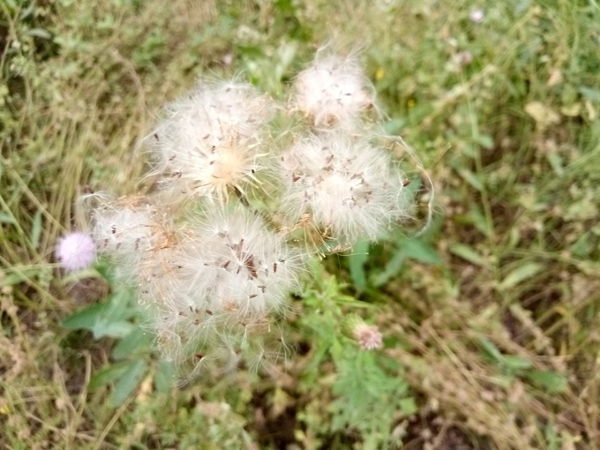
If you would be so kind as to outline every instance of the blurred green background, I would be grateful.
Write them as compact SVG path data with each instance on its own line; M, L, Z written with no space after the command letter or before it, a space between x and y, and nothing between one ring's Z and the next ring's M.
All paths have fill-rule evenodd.
M600 6L595 0L436 1L432 0L303 0L252 1L0 0L0 449L373 449L600 449L600 252L599 199L600 163ZM168 367L160 361L126 309L102 320L129 321L128 334L92 327L80 310L98 314L106 300L127 294L111 288L109 275L97 272L64 278L51 256L58 236L83 222L76 199L90 189L132 194L144 169L144 152L138 145L164 104L189 88L198 76L225 77L240 74L281 100L292 77L311 60L318 46L331 41L358 49L386 117L386 131L401 136L414 147L437 187L434 225L419 239L401 236L348 257L328 258L304 298L293 300L298 313L288 326L289 356L270 370L241 369L221 377L201 376L185 387L171 386ZM349 310L366 312L386 336L384 350L362 354L338 337L339 321Z

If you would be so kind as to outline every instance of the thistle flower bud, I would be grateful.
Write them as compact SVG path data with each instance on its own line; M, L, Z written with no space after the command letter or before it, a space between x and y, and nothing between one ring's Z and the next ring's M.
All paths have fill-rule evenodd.
M382 339L382 335L377 326L373 325L367 325L361 317L356 314L351 314L343 321L343 333L348 337L356 341L362 350L372 350L381 348L383 344Z
M58 241L56 249L56 257L62 267L69 271L81 270L91 266L95 259L96 253L96 247L91 237L87 233L79 232L73 232L64 236Z
M345 244L351 244L360 237L375 239L383 236L393 222L408 216L408 207L406 197L402 195L403 185L402 174L395 168L386 152L371 146L365 139L353 139L342 133L329 133L302 139L286 151L281 159L281 167L286 191L282 196L283 211L291 220L296 222L306 215L310 215L314 224L321 229L326 236L337 240Z
M293 106L311 118L315 126L346 125L351 125L362 112L374 105L374 97L373 90L361 67L353 57L344 59L331 55L318 58L306 69L299 74L294 83L295 93L293 100Z
M261 156L261 128L271 118L272 104L268 97L257 94L251 85L231 81L213 85L202 83L189 95L167 107L167 117L150 136L158 161L156 172L162 174L161 184L167 189L171 188L176 192L216 199L222 203L227 200L229 191L234 188L243 192L243 185L256 181L255 174L259 169L259 160Z

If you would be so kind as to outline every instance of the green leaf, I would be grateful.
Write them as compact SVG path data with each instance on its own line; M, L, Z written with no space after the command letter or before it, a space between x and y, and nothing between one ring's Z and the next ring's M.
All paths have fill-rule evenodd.
M503 359L503 363L507 368L515 371L519 371L531 368L533 363L527 358L515 355L504 355Z
M504 290L513 287L531 277L536 274L544 268L543 264L533 262L531 263L527 263L511 271L504 279L499 285L499 289Z
M147 351L153 339L153 335L144 331L141 327L136 327L122 339L119 342L112 351L112 357L116 359L122 359L133 356L136 356Z
M484 267L488 267L487 261L478 253L471 247L463 244L454 244L450 246L449 251L455 255L459 257L476 265Z
M403 399L399 401L400 410L405 414L403 415L409 416L415 414L418 410L415 400L413 397L409 397Z
M400 271L406 260L406 253L402 250L398 250L394 255L388 262L382 272L374 274L371 278L371 281L375 287L379 287L385 284L392 278L396 276Z
M553 392L557 393L564 392L568 386L568 381L565 375L557 372L551 371L534 370L526 373L526 377L533 383L539 387L545 389L549 392Z
M437 264L441 262L441 258L435 249L428 243L419 239L404 239L400 246L406 256L426 264Z
M13 216L6 213L0 212L0 223L3 223L12 224L16 225L17 223L14 217Z
M579 92L586 98L593 101L600 102L600 90L586 87L580 87Z
M101 318L107 307L107 303L101 303L93 305L73 314L63 321L63 327L64 327L70 330L86 329L91 331L95 328L96 324Z
M176 376L177 370L175 365L172 361L160 360L158 366L158 368L155 374L154 380L156 388L159 392L168 392L175 386L176 382Z
M118 378L111 398L111 402L114 407L117 407L123 404L127 399L138 387L147 371L148 366L144 360L139 359L129 363L123 372Z
M44 39L50 39L53 37L52 36L47 30L39 28L32 28L34 29L29 29L27 32L28 35Z
M504 356L492 341L482 336L478 337L478 341L480 345L483 349L487 355L494 359L496 362L501 364L504 363Z
M118 338L123 337L130 333L135 327L132 323L127 320L131 315L129 304L131 297L131 292L127 290L121 290L116 292L105 302L90 306L68 317L63 323L64 327L71 330L83 329L91 331L96 339L106 336L114 337Z
M479 176L470 171L466 170L459 170L459 175L473 187L479 191L483 191L484 187L483 183L479 177Z
M493 138L489 135L484 134L480 134L476 139L479 144L483 147L489 150L493 148L494 142Z
M111 364L96 371L92 377L88 385L89 389L93 390L112 382L118 379L126 370L130 364L130 360L113 364Z
M354 246L352 254L349 257L349 266L350 272L355 288L360 292L365 290L367 285L366 273L364 268L369 256L369 241L360 241Z

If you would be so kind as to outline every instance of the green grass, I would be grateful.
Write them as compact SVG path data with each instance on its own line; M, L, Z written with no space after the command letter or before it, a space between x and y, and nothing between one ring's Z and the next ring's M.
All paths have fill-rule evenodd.
M5 1L0 4L0 294L0 449L131 449L380 448L435 449L590 449L600 447L600 315L600 227L597 223L600 199L600 5L594 0L569 0L484 2L279 0L275 2L157 1ZM89 383L114 362L117 340L63 327L65 318L107 297L109 288L101 279L69 280L54 266L52 253L58 235L83 225L86 218L77 198L89 189L131 194L145 168L139 142L164 104L190 87L196 77L241 74L282 100L285 86L321 45L331 39L342 48L362 47L362 57L387 117L386 129L401 136L414 147L437 188L433 226L418 240L401 236L371 248L368 258L329 258L304 299L294 301L299 313L285 332L296 351L270 371L240 370L221 378L201 377L185 387L171 389L156 382L163 370L155 352L146 349L140 359L146 368L119 407L113 402L120 383ZM357 303L348 296L356 297L385 334L385 351L366 356L336 342L337 324ZM471 9L483 8L485 20L478 25L468 20ZM473 61L461 65L462 52L469 52ZM414 165L410 177L420 178ZM410 167L410 156L399 154Z

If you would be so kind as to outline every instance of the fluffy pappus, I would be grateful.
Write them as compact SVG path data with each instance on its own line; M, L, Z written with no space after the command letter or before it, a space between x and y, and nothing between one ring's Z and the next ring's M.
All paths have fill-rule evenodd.
M171 249L163 249L161 253L142 266L147 272L140 277L141 296L146 304L154 306L153 326L159 337L159 345L163 354L171 360L194 360L193 352L202 354L202 364L224 365L223 350L235 347L233 343L244 347L257 344L257 336L271 335L271 322L285 309L289 294L298 288L304 260L300 252L287 246L283 236L269 230L258 216L239 207L224 209L218 207L210 210L200 219L192 218L188 221L189 228L180 234L180 242ZM268 352L262 349L258 354Z
M152 251L168 245L172 235L166 228L166 214L160 214L154 205L139 202L137 198L124 199L103 203L92 212L92 220L93 224L92 235L100 253L104 253L116 259L123 268L123 272L138 271L137 264Z
M351 244L359 238L364 237L374 240L384 235L393 223L408 216L408 205L403 190L403 177L400 171L395 167L386 151L372 146L366 139L353 138L341 133L328 133L300 139L279 158L285 189L280 202L284 213L291 221L298 222L307 217L323 232L324 238L333 238L343 244Z
M357 61L354 57L343 58L331 55L316 58L312 65L300 73L296 78L294 84L294 94L292 98L293 107L301 111L312 119L314 125L318 127L336 125L349 126L353 124L362 112L374 106L374 90Z
M210 210L195 228L196 237L186 247L179 263L182 267L181 271L189 287L190 307L211 310L213 315L226 314L235 316L236 320L248 318L252 320L282 309L290 292L298 287L298 278L302 269L303 255L297 250L293 249L286 244L284 237L268 229L260 217L239 207L225 209L217 208Z
M148 139L154 149L156 164L155 173L161 174L160 182L164 188L173 190L179 194L196 195L225 203L232 188L243 192L245 184L258 182L254 174L260 169L259 160L263 154L261 148L264 126L272 116L273 104L269 97L257 93L251 85L230 81L211 84L202 82L189 94L167 107L166 117L151 134Z

